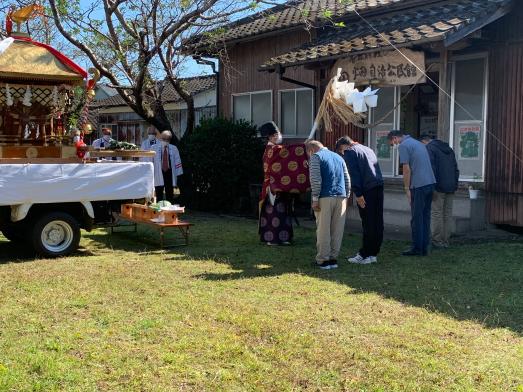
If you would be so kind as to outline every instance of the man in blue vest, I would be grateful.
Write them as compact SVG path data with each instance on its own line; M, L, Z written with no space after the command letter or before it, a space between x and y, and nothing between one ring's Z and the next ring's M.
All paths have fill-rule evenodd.
M389 145L398 145L400 160L403 170L403 182L407 198L411 206L411 213L412 247L401 254L405 256L426 256L428 253L431 236L430 228L431 224L431 208L434 186L436 182L428 152L425 145L404 132L398 130L394 130L388 133Z
M337 260L341 247L346 219L347 201L350 195L350 179L345 162L339 155L327 149L318 141L310 140L305 143L308 156L311 158L309 167L312 198L312 208L316 217L317 231L317 248L316 265L323 270L334 269L338 267Z

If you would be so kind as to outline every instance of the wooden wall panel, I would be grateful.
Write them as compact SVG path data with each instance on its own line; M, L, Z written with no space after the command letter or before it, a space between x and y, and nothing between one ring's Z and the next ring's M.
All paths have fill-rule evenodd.
M220 87L220 113L226 117L230 117L232 113L231 100L231 94L256 91L269 90L273 91L273 121L278 122L278 90L300 88L300 86L286 82L280 81L277 73L262 72L258 71L258 67L272 57L282 54L311 40L311 33L304 31L284 33L279 36L264 38L235 45L227 49L227 58L221 68ZM314 71L306 70L302 67L286 69L285 76L305 83L314 84Z
M323 132L322 137L322 143L327 147L332 150L334 150L335 144L340 137L347 136L351 137L355 141L362 143L365 143L364 137L366 133L364 129L357 127L352 124L346 125L339 121L334 121L333 132Z
M486 174L487 208L489 220L492 223L523 226L523 24L520 23L523 13L520 8L514 10L512 15L507 16L489 27L490 39L498 43L491 46L489 60L489 80L488 125L486 163Z

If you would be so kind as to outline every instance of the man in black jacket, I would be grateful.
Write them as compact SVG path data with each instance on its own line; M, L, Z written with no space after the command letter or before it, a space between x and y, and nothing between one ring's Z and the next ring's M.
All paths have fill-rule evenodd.
M356 198L362 223L363 233L363 240L362 247L356 255L348 258L348 262L356 264L368 264L377 262L377 258L383 239L384 224L383 221L383 204L384 194L382 173L375 153L369 148L354 141L350 137L346 136L339 139L336 144L336 151L344 157L351 179L351 185L352 191Z
M440 140L434 139L427 135L423 135L420 140L425 144L429 154L436 181L435 191L433 195L431 223L432 241L433 248L447 248L449 244L451 225L454 194L458 188L459 174L458 166L454 152L448 144Z

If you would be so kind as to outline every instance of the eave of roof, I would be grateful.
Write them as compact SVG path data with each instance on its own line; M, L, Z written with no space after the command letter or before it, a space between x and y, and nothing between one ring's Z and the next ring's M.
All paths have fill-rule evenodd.
M234 36L230 33L216 39L214 45L217 47L228 46L283 34L286 32L294 31L303 29L306 21L314 23L322 22L327 24L327 19L319 15L319 11L331 10L327 3L330 1L336 4L343 4L343 1L337 0L310 0L325 3L325 6L319 10L316 10L316 14L314 18L300 18L288 24L281 26L275 23L274 25L264 29L251 31L242 35ZM354 5L350 3L345 10L336 10L329 21L336 22L358 17L354 11L356 5L356 11L361 14L369 17L386 13L392 12L396 10L414 7L440 1L442 0L353 0L358 2ZM307 1L302 2L290 1L234 22L226 26L233 30L239 27L243 27L251 23L273 17L278 13L284 11L297 4L305 4ZM211 46L199 43L195 44L191 44L192 40L200 39L204 41L201 36L197 36L190 39L185 45L184 52L189 53L193 52L203 55L212 56L215 51Z
M362 21L349 25L345 28L331 29L325 34L319 33L316 42L307 44L281 55L272 58L258 68L263 71L273 71L278 68L302 65L381 50L393 48L388 41L392 42L397 47L401 47L426 44L430 42L446 40L468 26L481 26L492 21L494 15L498 18L507 13L512 0L469 0L451 1L447 0L425 6L394 13L384 18L371 18L369 21L386 39L372 30L366 22Z
M197 86L189 91L193 96L212 89L216 86L216 75L206 75L204 76L200 76L182 79L189 83L196 82ZM118 107L124 107L128 106L120 95L119 94L100 100L92 102L91 107L101 108ZM164 90L164 103L172 103L181 102L183 99L176 94L173 87L166 87L167 91ZM199 81L201 85L197 85Z

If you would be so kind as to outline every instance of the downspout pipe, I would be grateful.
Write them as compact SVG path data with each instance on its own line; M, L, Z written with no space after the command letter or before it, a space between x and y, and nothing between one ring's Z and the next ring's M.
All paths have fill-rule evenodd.
M220 93L220 71L215 62L211 60L205 59L199 56L193 56L193 58L197 63L197 64L210 66L213 72L216 77L216 98L215 96L216 104L216 117L219 117L220 113L219 109Z

